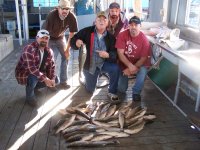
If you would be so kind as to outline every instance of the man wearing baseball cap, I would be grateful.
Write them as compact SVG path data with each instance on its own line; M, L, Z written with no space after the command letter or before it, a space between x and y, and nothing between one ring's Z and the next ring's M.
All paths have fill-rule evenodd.
M150 56L150 52L151 50L149 42L145 35L140 31L141 23L140 17L134 16L129 20L129 25L128 29L120 33L119 33L115 46L116 47L118 52L120 69L121 69L120 74L118 85L118 91L125 94L128 87L128 77L137 73L135 83L132 88L132 98L133 102L142 100L141 99L141 93L144 83L147 72L147 68L150 64L149 58Z
M95 21L95 25L93 26L87 27L81 30L76 34L74 36L71 40L71 45L73 49L79 49L84 43L86 47L86 60L83 67L83 73L85 77L85 86L86 90L90 93L94 93L98 77L102 71L103 72L108 73L110 78L110 83L108 89L108 97L112 100L118 100L118 96L116 95L117 91L117 87L119 74L119 69L117 63L117 52L115 46L114 48L115 42L115 37L106 30L107 24L108 24L108 20L106 12L102 11L97 14Z
M128 20L125 15L126 14L122 12L120 8L120 5L116 2L114 2L110 4L109 7L109 19L108 28L107 26L108 31L116 37L117 37L117 36L119 33L120 32L126 29L127 29L128 25Z
M56 73L60 72L60 76L59 74L60 79L60 83L59 87L62 89L67 89L71 86L67 83L68 75L67 77L68 70L67 72L70 46L70 40L74 34L74 33L78 31L77 22L75 15L71 12L71 9L73 9L73 5L72 7L71 4L70 0L60 0L57 8L53 10L49 13L43 26L44 28L45 29L49 31L50 37L49 45L53 50L56 62L59 53L61 56L61 58L60 71L57 70ZM68 28L69 30L69 35L67 40L66 41L65 32Z
M26 101L29 105L33 106L37 106L37 101L35 95L39 88L42 88L46 86L51 88L56 86L55 85L55 78L56 80L55 72L55 68L53 56L53 52L47 45L49 41L50 35L49 37L49 32L46 30L40 30L37 34L36 39L37 40L30 44L24 47L24 48L18 63L15 70L15 76L19 84L25 85L26 87Z

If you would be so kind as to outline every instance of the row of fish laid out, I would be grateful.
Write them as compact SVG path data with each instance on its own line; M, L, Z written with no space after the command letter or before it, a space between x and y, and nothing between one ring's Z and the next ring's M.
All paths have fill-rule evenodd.
M153 114L147 113L147 107L142 108L141 106L133 106L131 102L125 103L120 103L116 104L114 103L96 102L88 105L84 104L80 104L75 107L67 107L69 108L59 110L59 112L62 116L62 117L55 126L55 134L61 133L66 141L67 143L67 147L90 146L101 146L113 144L119 144L119 141L115 138L123 137L127 137L133 134L137 133L142 130L147 122L151 122L157 117Z

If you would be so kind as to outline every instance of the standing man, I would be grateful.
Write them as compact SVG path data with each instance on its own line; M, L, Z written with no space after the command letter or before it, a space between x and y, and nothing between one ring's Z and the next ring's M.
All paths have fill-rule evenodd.
M127 29L128 25L128 20L125 15L125 13L121 12L120 5L116 2L114 2L110 4L109 7L109 18L108 31L116 37L117 37L117 36L119 33L120 32L126 29Z
M70 6L70 1L68 0L60 0L59 3L58 7L49 13L47 17L46 21L44 25L44 28L49 31L50 35L49 48L50 46L53 50L55 57L55 61L57 58L59 52L61 56L60 75L60 86L62 89L66 89L70 88L70 85L67 84L67 68L69 56L70 42L70 41L74 34L75 31L76 33L78 29L77 25L77 21L75 16L70 10L74 7ZM67 41L66 43L65 32L68 28L69 30L69 36Z
M71 40L71 45L73 49L77 49L80 48L84 43L86 46L86 60L83 69L83 73L85 77L85 86L87 91L91 93L93 93L95 89L98 77L101 71L109 74L110 80L110 84L108 88L109 94L108 92L108 97L112 100L118 100L118 96L116 95L119 75L119 69L117 63L117 52L115 46L115 37L108 32L107 32L106 28L108 24L107 14L103 11L98 13L95 22L95 26L93 26L87 27L81 30L76 34L74 36Z
M151 50L149 41L148 40L144 34L140 31L141 23L140 19L136 16L133 16L129 21L129 25L128 29L120 33L119 33L115 47L117 48L117 53L118 51L120 69L121 69L118 85L118 91L125 94L128 87L128 76L136 74L136 79L135 83L132 88L132 100L135 101L139 101L141 100L141 96L140 96L144 83L147 72L147 68L150 64L149 58L150 54L150 50Z
M15 75L17 80L19 84L26 85L26 101L29 105L33 106L37 106L37 102L35 97L35 93L37 89L47 86L48 87L55 87L55 66L53 56L53 51L49 48L47 46L50 36L49 37L49 32L46 30L41 30L37 33L36 40L36 41L26 46L23 50L22 54L18 63L15 70Z

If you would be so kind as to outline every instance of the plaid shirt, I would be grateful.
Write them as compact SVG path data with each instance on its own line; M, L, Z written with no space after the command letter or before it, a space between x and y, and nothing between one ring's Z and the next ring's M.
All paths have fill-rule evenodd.
M18 63L15 70L15 76L19 84L26 85L27 81L27 78L29 74L35 75L38 78L40 82L43 82L46 77L47 77L50 79L55 79L55 65L53 57L53 52L50 48L46 47L45 48L44 50L48 52L48 54L44 67L43 71L42 73L39 69L40 61L40 52L38 46L39 46L37 42L36 41L24 47L22 54Z

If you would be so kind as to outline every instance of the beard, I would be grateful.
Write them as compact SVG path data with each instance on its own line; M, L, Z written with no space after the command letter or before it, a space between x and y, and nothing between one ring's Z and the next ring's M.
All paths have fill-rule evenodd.
M111 25L112 24L116 24L118 21L119 16L115 15L114 15L110 16Z
M60 19L63 20L67 17L68 13L63 13L59 15Z
M111 19L118 19L118 16L117 15L113 15L109 17L111 17Z
M47 42L40 42L39 45L41 47L46 47L47 46Z

